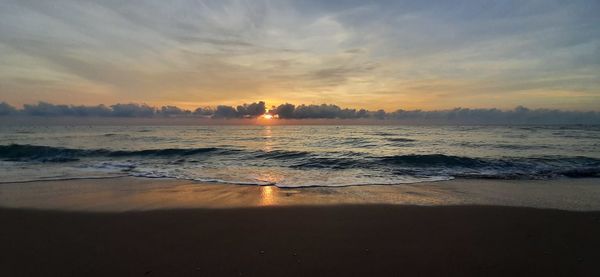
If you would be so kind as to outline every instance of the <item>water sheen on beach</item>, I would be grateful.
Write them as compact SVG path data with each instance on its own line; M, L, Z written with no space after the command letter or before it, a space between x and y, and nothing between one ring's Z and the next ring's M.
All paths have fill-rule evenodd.
M274 185L280 187L335 186L414 183L428 181L441 181L457 178L516 179L541 179L589 177L600 177L600 126L361 126L89 126L13 127L0 127L0 181L7 182L85 178L104 178L118 176L132 176L154 178L173 178L236 184Z

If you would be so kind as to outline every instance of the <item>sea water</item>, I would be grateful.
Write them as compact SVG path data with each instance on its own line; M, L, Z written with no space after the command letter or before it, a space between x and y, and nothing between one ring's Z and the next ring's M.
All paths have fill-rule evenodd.
M46 126L0 126L0 183L83 178L107 178L119 176L134 176L148 178L172 178L247 185L274 185L280 187L379 185L442 181L458 178L519 179L539 179L600 177L600 126L399 126Z

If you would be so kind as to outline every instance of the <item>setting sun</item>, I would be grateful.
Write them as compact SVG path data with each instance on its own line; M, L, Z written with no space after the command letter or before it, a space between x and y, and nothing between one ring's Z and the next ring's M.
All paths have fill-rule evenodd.
M261 117L263 117L263 119L267 119L268 120L273 119L273 115L269 114L265 114Z

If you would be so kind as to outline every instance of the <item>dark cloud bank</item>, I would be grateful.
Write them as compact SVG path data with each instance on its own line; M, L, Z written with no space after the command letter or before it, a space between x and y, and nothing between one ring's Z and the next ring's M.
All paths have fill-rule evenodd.
M362 119L393 120L401 122L419 123L450 124L600 124L600 112L567 111L548 109L530 109L520 106L512 110L456 108L449 110L432 111L410 110L399 110L392 112L381 110L376 111L349 109L330 104L312 105L304 105L283 104L276 107L267 108L263 101L240 105L236 107L223 105L215 107L201 107L192 111L173 106L154 107L144 104L117 104L109 106L102 105L94 106L58 105L43 102L36 104L26 104L22 109L18 109L5 102L0 102L0 116L40 116L111 117L189 117L225 119L232 118L255 118L267 113L282 119Z

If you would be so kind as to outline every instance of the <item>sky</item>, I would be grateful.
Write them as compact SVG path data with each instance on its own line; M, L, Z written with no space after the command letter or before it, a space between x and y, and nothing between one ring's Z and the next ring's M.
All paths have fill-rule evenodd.
M0 100L17 106L42 101L53 103L87 105L135 102L153 105L175 105L186 108L222 104L232 105L263 100L270 106L283 103L308 104L333 103L344 107L395 110L399 108L433 110L461 107L506 109L521 105L533 108L552 108L570 110L600 110L600 1L323 1L319 0L277 1L185 1L55 0L51 1L1 0L0 6Z

